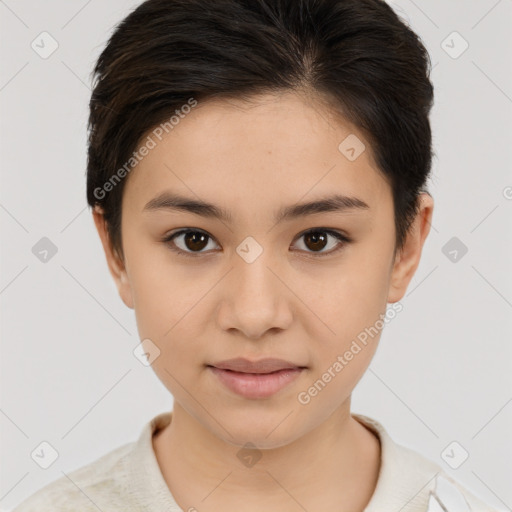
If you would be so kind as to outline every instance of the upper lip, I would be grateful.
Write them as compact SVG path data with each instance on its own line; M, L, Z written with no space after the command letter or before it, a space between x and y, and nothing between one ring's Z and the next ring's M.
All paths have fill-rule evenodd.
M244 358L235 358L232 359L221 361L209 366L213 366L217 368L222 369L246 373L269 373L285 369L292 369L305 368L294 363L282 359L274 358L264 358L254 362Z

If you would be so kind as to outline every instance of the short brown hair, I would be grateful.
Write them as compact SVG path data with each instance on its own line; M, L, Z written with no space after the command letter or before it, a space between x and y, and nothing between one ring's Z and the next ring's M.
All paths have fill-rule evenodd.
M87 174L87 202L92 207L99 205L103 210L113 248L122 256L121 221L122 193L126 179L122 179L106 193L98 194L119 168L125 168L143 135L166 120L191 98L202 101L212 98L249 98L260 93L306 89L328 98L330 105L361 130L370 141L375 161L392 189L396 232L396 249L401 248L410 225L418 211L418 197L430 173L432 156L429 114L433 101L433 87L429 79L430 58L420 39L384 0L147 0L130 13L115 29L94 68L95 82L90 102Z

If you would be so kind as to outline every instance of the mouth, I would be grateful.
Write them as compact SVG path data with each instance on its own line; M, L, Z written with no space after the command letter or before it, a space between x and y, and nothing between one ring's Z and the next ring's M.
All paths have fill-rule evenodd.
M274 358L264 358L254 362L244 358L236 358L218 362L209 366L225 370L229 370L234 372L250 374L268 374L283 370L305 369L306 367L282 359Z
M289 385L299 377L306 369L306 367L294 365L290 363L275 359L271 360L269 359L254 363L244 360L239 359L217 364L206 366L222 385L234 393L245 398L252 399L259 399L268 398L277 393ZM225 367L230 365L230 369Z

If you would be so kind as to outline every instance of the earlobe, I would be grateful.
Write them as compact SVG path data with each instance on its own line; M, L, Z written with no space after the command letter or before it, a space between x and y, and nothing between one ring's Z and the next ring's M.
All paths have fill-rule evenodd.
M433 198L427 193L422 193L419 199L420 203L419 212L411 225L404 244L403 248L397 252L391 273L389 290L387 302L392 303L396 302L402 299L413 276L419 264L423 247L430 230L433 211Z
M93 217L105 254L109 271L114 280L121 298L127 307L134 309L132 292L125 265L122 260L113 249L102 210L97 206L92 210Z

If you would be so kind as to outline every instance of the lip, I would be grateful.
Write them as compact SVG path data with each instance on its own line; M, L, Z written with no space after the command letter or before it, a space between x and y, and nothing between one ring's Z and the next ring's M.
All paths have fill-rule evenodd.
M302 372L304 368L285 369L270 373L261 373L257 374L253 373L233 372L235 371L221 369L211 366L207 367L213 372L226 387L235 393L249 399L254 399L267 398L278 392L296 379Z
M268 358L252 362L243 358L238 358L220 362L213 365L208 365L209 370L218 378L221 383L233 392L246 398L255 399L268 398L284 388L296 380L305 368L281 359Z

